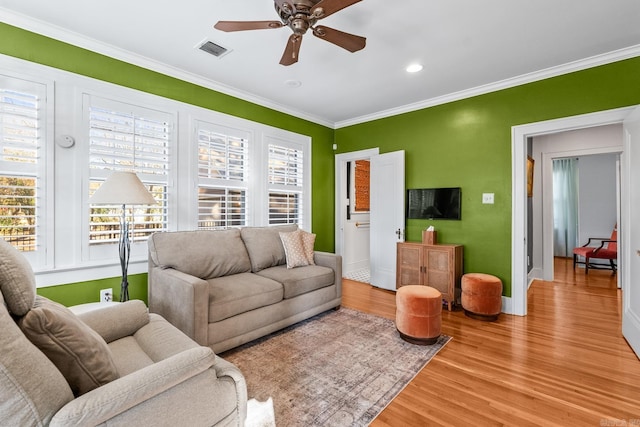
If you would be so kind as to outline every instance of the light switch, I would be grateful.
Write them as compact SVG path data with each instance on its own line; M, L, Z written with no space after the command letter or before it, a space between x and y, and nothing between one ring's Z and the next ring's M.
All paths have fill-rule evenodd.
M494 204L494 193L483 193L482 198L482 203L485 204Z

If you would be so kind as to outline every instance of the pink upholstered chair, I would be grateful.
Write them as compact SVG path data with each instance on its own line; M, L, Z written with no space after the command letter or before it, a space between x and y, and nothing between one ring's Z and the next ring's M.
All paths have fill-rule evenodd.
M573 266L575 270L576 264L585 264L585 274L588 274L590 268L609 268L612 270L612 274L615 274L617 269L616 263L614 262L617 258L617 224L613 230L612 234L610 238L589 238L587 243L580 247L574 248L573 253ZM605 259L609 260L609 266L598 264L591 264L590 259ZM600 246L591 246L591 241L596 241L600 242ZM586 261L578 261L578 256L584 257Z

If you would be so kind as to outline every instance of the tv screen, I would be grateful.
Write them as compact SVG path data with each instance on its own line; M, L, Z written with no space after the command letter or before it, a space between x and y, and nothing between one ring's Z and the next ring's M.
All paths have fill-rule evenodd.
M409 189L407 191L407 219L438 219L461 220L461 188L456 187L454 188Z

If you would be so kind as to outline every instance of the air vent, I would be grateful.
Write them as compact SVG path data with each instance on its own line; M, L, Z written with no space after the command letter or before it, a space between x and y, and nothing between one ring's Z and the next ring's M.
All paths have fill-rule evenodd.
M200 43L198 47L199 49L212 55L219 58L220 58L230 51L226 48L210 41L205 41Z

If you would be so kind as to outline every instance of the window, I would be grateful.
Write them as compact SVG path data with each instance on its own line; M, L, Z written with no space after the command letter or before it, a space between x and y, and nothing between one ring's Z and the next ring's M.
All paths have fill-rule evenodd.
M5 60L0 77L0 236L22 251L34 270L40 287L97 280L118 275L117 245L120 237L121 205L90 205L90 196L115 171L134 171L159 203L149 206L126 206L131 229L131 257L128 274L146 273L148 250L145 240L152 232L170 230L211 229L293 223L309 228L311 223L311 137L206 109L17 59ZM54 144L54 125L57 137L70 137L76 144Z
M197 121L196 127L198 150L198 229L222 229L232 227L238 227L247 225L248 167L248 151L249 137L247 132L226 128L203 122Z
M44 253L44 230L45 186L44 179L45 153L44 144L46 108L46 85L0 75L0 236L31 258L28 254Z
M168 230L167 196L168 190L169 158L169 149L173 120L171 114L87 95L88 102L89 148L89 190L91 195L113 171L130 171L135 172L157 201L157 205L149 206L134 206L126 213L133 216L132 242L146 240L152 232ZM90 207L89 234L89 244L93 246L108 243L115 243L119 240L120 228L119 220L122 206L100 206Z
M269 207L268 220L268 225L285 224L298 224L303 227L303 208L304 170L303 153L302 149L277 144L268 143L268 203Z

